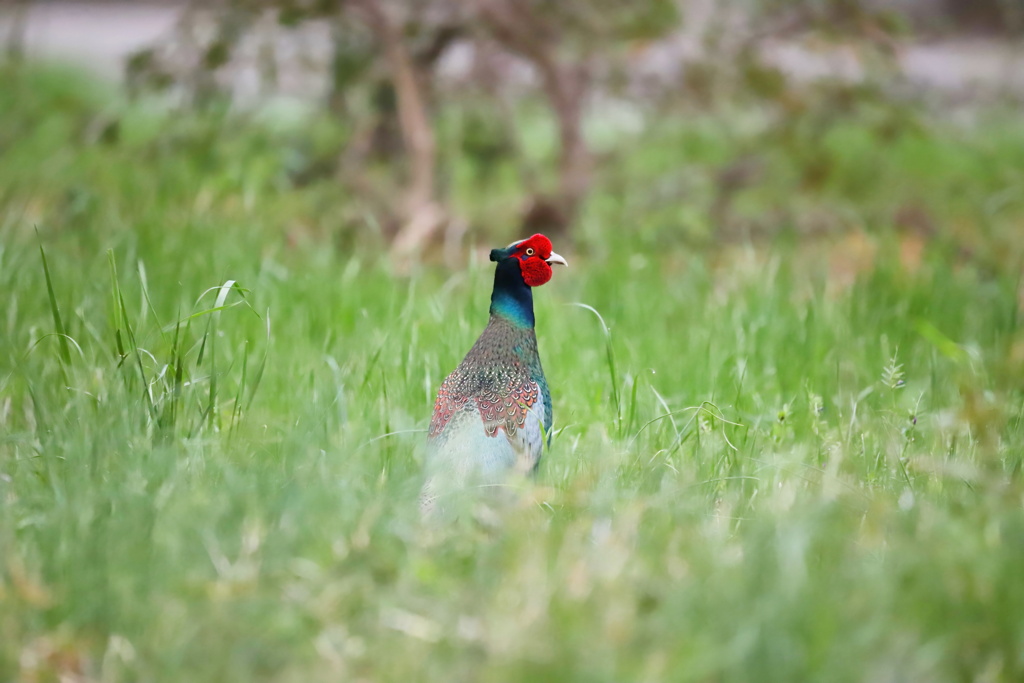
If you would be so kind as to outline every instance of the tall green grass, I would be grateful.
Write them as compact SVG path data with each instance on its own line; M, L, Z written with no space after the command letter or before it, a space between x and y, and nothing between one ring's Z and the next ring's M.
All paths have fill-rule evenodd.
M0 89L14 113L2 132L10 152L0 159L0 680L1018 680L1024 673L1020 272L950 246L950 224L908 268L889 224L865 224L875 257L845 284L834 275L843 252L832 240L700 251L657 223L667 208L632 204L643 196L619 192L628 180L611 171L589 207L570 267L536 293L540 349L554 396L555 434L535 482L524 484L518 505L481 510L448 526L421 525L415 497L420 483L419 452L437 386L485 325L491 270L482 255L447 254L446 264L425 262L411 277L394 273L380 254L378 236L346 232L336 213L357 201L332 187L290 188L286 161L292 137L214 115L163 116L141 107L116 106L46 74ZM1020 173L965 174L956 158L989 158L998 136L1022 131L937 135L914 142L923 157L955 159L908 176L911 187L963 185L961 196L920 190L928 210L1000 235L1020 218L1019 206L973 215L961 200L1019 188ZM662 131L628 160L639 175L629 192L643 193L649 176L663 173ZM683 149L719 148L727 158L731 140L709 123L678 133ZM95 138L92 121L116 122L119 138ZM886 216L888 199L864 200L863 216ZM790 190L797 205L823 202L820 190ZM839 168L865 152L836 143ZM691 174L703 172L700 159L689 158Z

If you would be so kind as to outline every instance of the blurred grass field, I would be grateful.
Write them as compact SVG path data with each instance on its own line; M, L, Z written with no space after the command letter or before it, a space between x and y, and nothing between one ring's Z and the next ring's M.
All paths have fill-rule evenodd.
M742 110L657 122L640 134L597 130L606 161L573 245L555 245L571 264L536 294L540 349L554 397L555 439L519 506L432 528L418 520L419 453L436 388L485 325L492 270L480 252L431 253L408 275L391 268L373 223L329 178L299 187L291 178L296 165L345 134L327 120L161 111L63 70L18 69L0 72L0 463L0 681L556 680L561 681L1008 681L1024 679L1024 404L1021 264L1024 244L1024 124L995 110L964 126L912 111L907 126L870 104L815 122L752 121ZM511 241L510 192L501 168L486 176L458 153L453 120L443 156L453 197L481 228L469 240L481 249ZM714 174L755 153L761 177L723 207ZM543 158L550 135L539 121L533 143Z

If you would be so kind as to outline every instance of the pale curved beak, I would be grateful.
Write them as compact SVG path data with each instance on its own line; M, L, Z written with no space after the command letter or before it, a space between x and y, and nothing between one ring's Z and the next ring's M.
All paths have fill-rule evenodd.
M559 264L567 267L568 265L565 259L561 256L552 251L546 261L549 265Z

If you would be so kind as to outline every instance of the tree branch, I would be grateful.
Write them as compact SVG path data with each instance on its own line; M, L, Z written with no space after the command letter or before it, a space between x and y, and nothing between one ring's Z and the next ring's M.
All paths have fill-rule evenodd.
M557 58L554 51L561 42L548 23L539 20L526 2L519 0L475 0L478 11L494 37L508 49L531 62L538 69L544 91L558 122L560 148L558 203L567 216L574 215L590 184L590 167L591 157L584 138L582 128L585 101L590 79L586 65L581 63L567 63Z
M352 5L359 10L371 30L382 47L396 93L399 121L403 142L409 155L410 167L409 185L406 199L408 218L423 207L434 202L436 144L421 85L421 78L410 55L403 42L400 28L381 0L353 0Z

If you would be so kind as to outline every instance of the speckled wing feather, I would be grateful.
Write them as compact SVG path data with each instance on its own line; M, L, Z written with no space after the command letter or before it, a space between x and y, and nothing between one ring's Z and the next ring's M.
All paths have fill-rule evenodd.
M459 378L453 374L442 385L438 393L428 435L431 438L437 437L458 411L464 408L470 398L474 399L481 418L486 435L490 437L496 437L499 429L503 429L508 438L514 437L527 426L527 421L531 411L543 410L540 385L527 377L518 377L519 381L512 381L506 386L498 388L482 388L473 396L457 393Z
M536 338L532 330L517 327L499 318L493 318L484 332L459 366L444 381L438 393L428 435L432 451L442 457L448 452L462 458L472 458L487 469L488 464L507 467L514 466L529 470L535 467L541 455L544 432L550 428L551 420L550 400L536 348Z

